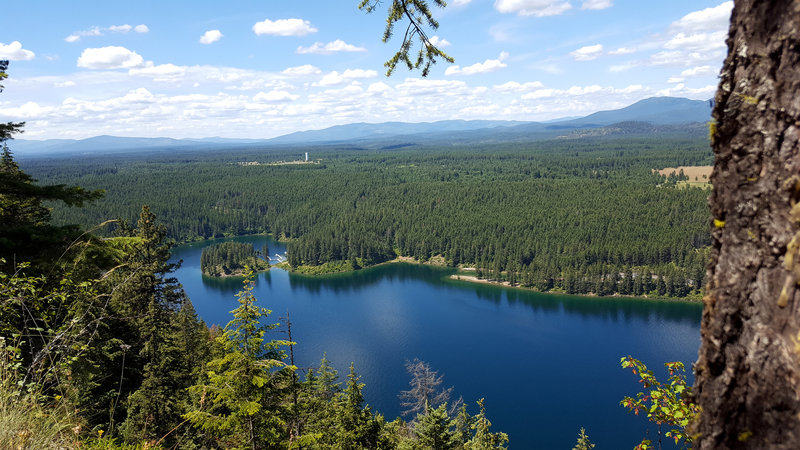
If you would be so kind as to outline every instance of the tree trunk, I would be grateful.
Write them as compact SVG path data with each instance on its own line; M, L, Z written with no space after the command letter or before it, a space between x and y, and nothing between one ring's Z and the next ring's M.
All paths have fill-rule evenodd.
M796 272L800 275L800 206L791 210L800 197L800 28L800 0L737 0L733 10L728 45L728 56L724 63L713 115L717 123L711 127L712 144L716 158L712 179L714 188L709 202L713 219L713 240L702 324L702 342L696 367L695 399L703 411L694 427L696 448L705 449L738 448L800 448L800 294Z

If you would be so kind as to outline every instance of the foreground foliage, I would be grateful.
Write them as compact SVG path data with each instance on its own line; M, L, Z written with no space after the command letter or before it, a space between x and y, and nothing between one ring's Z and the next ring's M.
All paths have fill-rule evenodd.
M687 429L689 425L697 416L699 412L699 407L691 401L692 395L692 387L687 384L684 365L680 362L668 362L664 364L670 374L666 382L659 381L651 370L647 368L645 364L629 355L620 359L623 368L630 368L635 376L639 376L639 382L646 391L637 393L635 397L626 396L619 404L638 415L640 411L646 413L648 420L658 425L657 440L658 448L661 448L661 428L663 424L671 429L665 433L666 437L673 439L676 445L682 442L690 445L693 440ZM644 438L637 448L642 450L655 448L653 441Z

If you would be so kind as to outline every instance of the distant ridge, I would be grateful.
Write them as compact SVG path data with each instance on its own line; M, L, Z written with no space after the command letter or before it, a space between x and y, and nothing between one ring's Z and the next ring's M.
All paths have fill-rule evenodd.
M374 123L358 123L335 126L319 130L301 131L270 139L238 139L214 137L195 139L117 137L104 135L81 140L56 139L39 141L15 139L10 146L17 156L44 156L62 154L84 154L166 149L205 149L293 146L307 144L317 145L350 143L389 150L427 143L480 143L550 139L548 138L620 134L621 127L616 127L614 132L607 130L594 133L570 133L575 130L607 127L615 124L635 122L664 126L706 122L710 119L712 100L705 101L670 97L654 97L639 101L621 109L597 112L581 118L541 122L531 122L488 120L452 120L418 123L396 122ZM639 133L664 131L663 127L633 127L629 124L624 127L626 134L635 129Z

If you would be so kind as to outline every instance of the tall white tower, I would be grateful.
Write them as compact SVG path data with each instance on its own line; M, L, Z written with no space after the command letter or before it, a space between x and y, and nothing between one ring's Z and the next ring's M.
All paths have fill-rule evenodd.
M305 160L307 163L308 159L308 152L305 152Z

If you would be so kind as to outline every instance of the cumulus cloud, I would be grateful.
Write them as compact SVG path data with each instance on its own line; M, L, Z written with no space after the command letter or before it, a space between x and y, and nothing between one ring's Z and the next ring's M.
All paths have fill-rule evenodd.
M469 87L463 81L447 80L419 79L420 78L406 78L403 82L396 85L396 89L407 95L418 97L436 94L451 96L458 96L463 94L465 89Z
M638 85L630 85L624 88L604 87L598 85L580 86L573 86L567 89L537 89L520 97L524 100L537 100L551 98L557 98L580 97L596 95L624 95L638 93L645 90L644 86Z
M299 98L299 96L292 94L287 91L283 90L273 90L267 93L263 92L260 92L253 97L253 100L257 102L280 102L293 101Z
M438 48L443 48L452 45L450 42L445 39L443 39L438 36L432 36L434 37L430 38L430 43L434 46Z
M381 82L377 82L369 85L368 90L369 93L376 94L381 94L389 91L392 89L385 83Z
M119 69L123 68L128 69L142 66L144 63L143 58L135 52L124 47L116 46L108 46L99 48L88 48L83 51L77 61L77 66L85 68L98 70L109 69Z
M68 81L60 82L55 82L53 85L58 88L73 87L77 85L78 84L73 81L69 80Z
M377 72L373 70L353 69L348 69L341 73L334 71L326 75L317 83L314 84L317 86L332 86L342 84L355 79L372 78L377 77Z
M569 2L561 0L495 0L494 8L501 13L510 13L517 14L521 16L531 16L542 17L562 14L573 7Z
M341 40L337 40L324 44L319 41L308 47L299 46L295 52L299 54L330 54L338 52L363 52L367 49L349 44Z
M309 64L298 66L290 67L282 71L281 73L290 77L305 76L313 75L321 73L321 69Z
M588 10L601 10L609 8L613 6L612 0L584 0L582 4L581 9Z
M134 31L138 33L145 33L149 32L149 28L145 24L141 24L134 26L127 24L120 25L112 25L108 27L100 27L96 26L86 30L78 31L68 36L64 40L67 42L71 43L79 41L82 37L103 36L107 32L119 33L124 34Z
M687 14L680 19L672 23L665 34L661 46L661 50L651 55L646 64L654 66L689 66L704 65L711 61L717 61L722 62L726 49L725 40L727 36L728 24L733 4L731 1L726 1L715 7L704 9Z
M578 61L584 61L593 60L600 56L603 52L603 48L602 44L597 44L595 45L585 46L578 49L569 53L573 58Z
M132 76L139 76L151 78L155 81L176 81L183 78L186 72L186 68L170 64L165 64L161 65L146 65L140 68L131 68L128 73Z
M493 89L500 92L524 92L532 90L537 88L541 88L545 85L538 81L522 83L510 81L503 84L493 86Z
M691 88L686 86L682 83L678 83L676 86L664 89L656 92L657 96L689 97L706 99L711 97L716 91L716 85L709 85L697 88Z
M685 70L681 72L681 76L686 77L709 76L714 76L718 75L718 70L715 69L708 65L704 65Z
M22 48L22 44L18 41L14 41L7 45L0 42L0 59L4 59L14 61L25 61L35 59L35 53L29 50Z
M263 21L255 23L252 28L256 35L292 36L304 36L318 31L318 29L312 26L309 21L295 18L289 19L279 19L274 21L267 19Z
M472 0L453 0L452 3L455 6L462 6L467 5L472 2L470 1Z
M224 35L217 29L212 29L214 30L209 30L204 33L201 37L199 41L202 44L211 44L220 40Z
M672 24L671 28L675 31L687 33L695 33L704 32L707 30L718 30L720 29L727 30L730 21L731 13L733 6L733 1L726 1L715 7L712 7L690 13L684 16L680 19Z
M488 73L507 67L507 64L503 63L503 60L507 59L509 53L502 52L497 59L488 59L481 63L476 63L472 65L461 68L459 65L453 65L447 68L444 75L470 75Z

